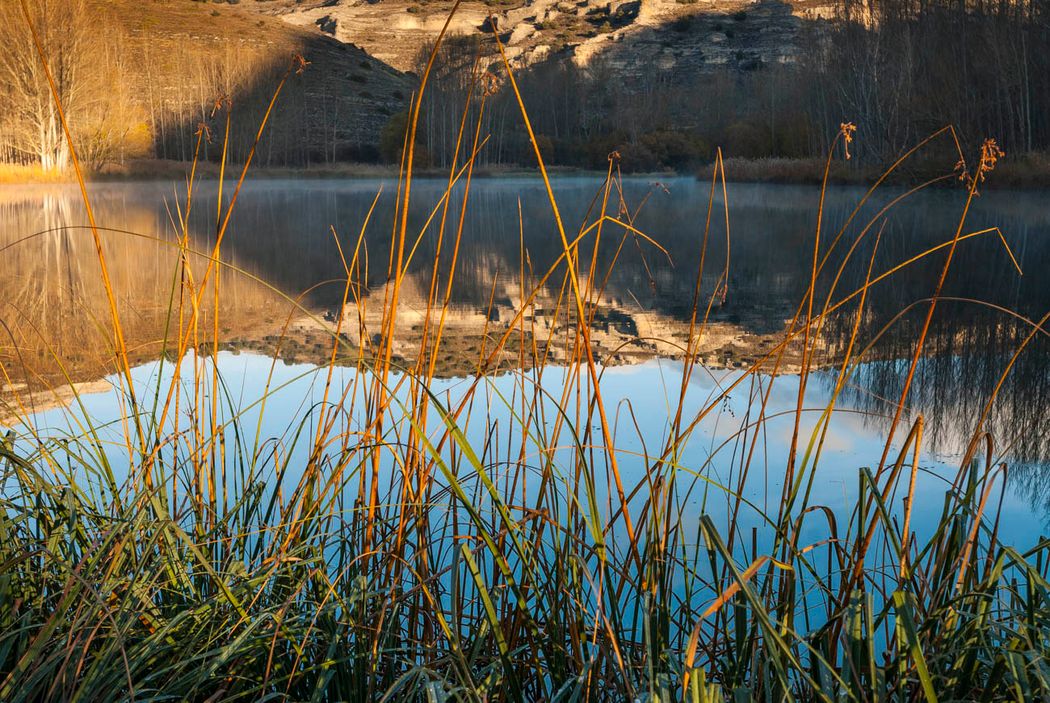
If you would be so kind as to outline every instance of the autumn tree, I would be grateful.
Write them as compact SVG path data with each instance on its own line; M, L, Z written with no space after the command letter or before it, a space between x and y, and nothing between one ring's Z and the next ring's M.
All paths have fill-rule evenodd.
M4 132L12 151L24 161L36 160L44 170L63 169L68 161L68 147L63 135L55 102L19 0L1 0L0 5L0 22L6 39L0 47L0 90L6 98L3 113ZM79 79L84 69L82 62L84 47L87 40L84 17L85 7L81 0L42 0L27 6L47 61L59 99L71 115L76 113L84 96Z

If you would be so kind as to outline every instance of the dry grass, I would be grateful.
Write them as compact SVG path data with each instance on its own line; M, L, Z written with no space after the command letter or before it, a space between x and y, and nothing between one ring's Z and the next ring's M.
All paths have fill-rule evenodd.
M34 165L24 165L9 163L0 163L0 184L45 183L75 183L75 176L70 171L46 170Z
M823 182L824 159L815 158L727 158L725 162L728 177L733 181L767 183L819 185ZM997 168L996 177L984 186L990 189L1050 188L1050 157L1041 153L1033 153L1017 158L1005 159ZM834 163L828 175L828 183L863 185L878 179L882 174L882 169L871 166L863 166L847 162ZM889 181L898 184L912 184L921 182L944 166L939 163L920 163L914 168L901 168Z

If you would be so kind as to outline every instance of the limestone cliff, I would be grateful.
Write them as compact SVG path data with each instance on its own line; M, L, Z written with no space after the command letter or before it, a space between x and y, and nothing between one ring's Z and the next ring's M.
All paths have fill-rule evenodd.
M611 67L629 76L653 70L698 70L723 64L745 69L764 63L786 63L797 59L797 35L804 22L828 17L834 8L831 0L524 0L469 0L460 3L449 25L449 32L466 35L491 31L490 15L507 48L508 55L520 64L534 63L554 54L566 55L582 66L603 58ZM400 70L413 70L419 50L442 29L455 3L446 0L258 0L249 4L255 11L278 15L291 24L313 27L342 41L353 44Z

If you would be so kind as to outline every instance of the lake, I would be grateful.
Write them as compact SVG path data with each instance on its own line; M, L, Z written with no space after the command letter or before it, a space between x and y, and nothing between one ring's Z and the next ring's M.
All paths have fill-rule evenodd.
M819 190L811 187L728 184L728 233L719 191L708 223L709 185L689 178L625 179L606 210L618 220L586 231L579 248L580 278L593 299L592 345L628 486L643 484L669 430L679 396L689 418L736 381L741 383L694 429L676 460L684 518L710 512L724 523L732 514L724 487L736 486L753 508L736 515L738 531L761 527L761 512L779 500L799 389L799 344L789 345L775 378L768 367L745 378L745 370L774 350L810 285ZM372 180L269 180L245 185L223 243L218 355L204 344L186 369L217 360L225 388L224 418L244 412L256 433L244 450L296 433L296 423L322 400L334 323L343 307L349 263L362 285L349 305L359 319L342 333L351 347L378 345L398 193L397 183ZM566 370L573 358L564 269L537 285L564 250L541 181L500 177L472 182L465 214L459 186L443 211L444 181L422 180L414 185L393 358L397 367L410 368L418 352L430 295L448 296L448 337L434 365L434 393L451 408L481 370L484 392L469 414L506 429L521 398L542 388L551 405L540 425L553 421L561 391L578 381ZM959 242L904 414L906 424L921 413L926 422L916 530L935 520L977 420L1020 344L1050 307L1050 210L1045 193L992 191L976 199L962 234L982 232ZM104 385L114 372L98 259L77 189L60 186L7 187L0 190L0 311L6 416L20 398L28 415L18 429L58 427L74 433L85 412L101 425L120 419L118 393ZM811 500L846 516L856 504L858 468L876 467L919 330L948 249L941 248L872 286L858 321L855 297L823 324L804 398L803 445L835 390L837 361L856 327L857 349L865 350L837 402ZM179 240L187 204L184 185L94 184L91 195L141 397L155 392L173 368L167 339L179 287ZM921 192L880 213L901 191L880 192L849 219L864 190L837 186L828 195L821 233L821 257L842 231L817 280L816 307L845 298L873 277L952 238L965 198L957 188ZM1050 484L1044 474L1049 452L1050 369L1046 333L1040 333L1013 363L983 425L995 438L993 460L1010 465L1000 533L1010 542L1031 543L1050 515ZM553 182L570 239L600 210L604 183L592 177L559 177ZM188 249L207 253L213 246L218 205L216 183L200 183L185 221ZM502 462L533 440L507 430L495 447L478 418L466 433ZM709 318L685 395L679 389L696 301ZM66 411L47 390L71 382L83 384L82 408ZM359 375L349 362L334 378L335 394L353 400ZM493 358L486 350L508 325L522 326L503 353ZM212 331L215 318L210 296L202 296L202 328ZM531 346L546 352L550 365L540 372L524 351ZM201 276L207 257L189 253L191 275ZM756 430L755 404L768 393L766 416ZM341 420L348 432L360 430L350 410ZM548 449L537 442L522 450L533 459ZM601 486L598 502L610 502L609 486ZM462 243L453 245L462 214ZM269 392L265 411L254 403Z

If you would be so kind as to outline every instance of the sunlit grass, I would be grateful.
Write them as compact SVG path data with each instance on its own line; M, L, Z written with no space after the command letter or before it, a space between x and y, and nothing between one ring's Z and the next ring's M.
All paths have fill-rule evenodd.
M69 173L65 171L54 169L45 170L36 165L28 165L0 162L0 184L45 183L74 183L74 177Z

